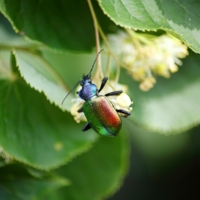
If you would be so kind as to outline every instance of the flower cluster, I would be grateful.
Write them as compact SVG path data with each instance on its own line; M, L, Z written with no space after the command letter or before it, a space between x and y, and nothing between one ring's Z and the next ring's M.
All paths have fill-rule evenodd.
M110 35L109 40L113 51L120 58L122 62L122 66L129 72L133 79L140 82L140 90L147 91L153 87L156 82L155 76L158 75L168 78L170 77L170 73L175 73L178 69L178 64L179 66L183 63L180 59L185 57L188 55L187 46L185 45L179 40L169 35L154 36L145 34L137 33L128 29L126 33L121 31L114 35Z
M130 98L126 93L128 89L127 86L119 84L119 83L117 84L113 81L108 81L103 90L104 91L99 94L103 94L102 95L113 91L122 90L123 92L122 94L115 96L110 96L108 97L111 102L116 109L122 109L130 112L132 109L131 104L133 103L130 99ZM77 93L76 99L75 97L72 101L71 111L70 109L70 111L72 115L73 115L76 122L78 123L81 121L87 121L85 117L84 113L81 113L77 112L82 106L84 102L80 97L79 98ZM80 85L77 89L77 92L80 91L81 87ZM122 115L124 114L119 114Z

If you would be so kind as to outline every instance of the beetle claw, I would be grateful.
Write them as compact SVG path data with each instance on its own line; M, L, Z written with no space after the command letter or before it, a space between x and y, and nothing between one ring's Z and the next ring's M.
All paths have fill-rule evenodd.
M89 123L86 123L84 127L83 126L82 131L86 131L90 129L91 127Z
M128 117L130 114L131 113L127 111L122 109L117 109L115 110L119 113L121 113L125 115L124 117Z
M83 112L82 106L81 108L76 111L79 113Z

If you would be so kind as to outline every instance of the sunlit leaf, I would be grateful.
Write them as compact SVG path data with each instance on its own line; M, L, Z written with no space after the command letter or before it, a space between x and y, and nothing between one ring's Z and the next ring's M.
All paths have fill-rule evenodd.
M43 58L42 56L38 54L34 55L33 53L24 51L16 50L15 53L17 65L18 65L20 73L24 78L29 85L39 91L44 93L50 101L52 103L64 109L70 110L71 100L70 95L68 98L68 104L65 103L64 105L61 104L64 98L69 91L69 90L64 83L64 82L57 72L54 70L50 63Z
M155 0L118 0L120 1L112 0L99 0L100 5L105 13L116 23L124 27L142 30L156 30L161 29L170 32L180 38L196 52L200 52L200 20L199 16L200 2L197 0L171 0L167 1Z

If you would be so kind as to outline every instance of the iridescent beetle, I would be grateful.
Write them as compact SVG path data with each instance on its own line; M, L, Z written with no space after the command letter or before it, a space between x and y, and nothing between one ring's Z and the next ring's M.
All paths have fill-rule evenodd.
M82 131L86 131L91 128L92 128L99 134L105 136L116 136L119 132L122 126L121 119L118 113L122 113L125 117L129 116L131 114L129 112L121 109L115 109L113 105L107 97L110 96L119 95L124 92L122 90L116 91L111 92L104 95L99 95L99 93L104 87L108 79L107 77L103 78L100 88L98 90L96 85L92 83L91 78L91 73L94 67L96 61L99 55L103 49L97 54L97 55L92 66L90 71L87 75L83 75L82 80L78 81L76 85L74 87L65 97L62 102L62 104L67 97L76 87L79 83L82 87L82 88L78 93L79 97L85 101L83 105L78 111L79 112L84 112L86 118L88 122L85 125L82 129Z

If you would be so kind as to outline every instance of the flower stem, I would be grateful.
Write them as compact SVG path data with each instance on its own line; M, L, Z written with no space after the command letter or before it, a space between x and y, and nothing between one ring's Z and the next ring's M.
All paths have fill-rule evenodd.
M98 23L94 10L92 5L91 0L87 0L89 7L92 17L94 25L95 33L96 42L97 50L97 54L100 50L100 43L99 36L98 27ZM101 62L100 55L97 59L97 70L95 76L98 76L99 73L100 75L103 79L103 72L101 66Z
M117 58L113 53L110 47L107 39L103 31L100 26L101 25L98 25L98 29L101 36L107 48L109 56L111 55L114 59L117 65L117 71L115 81L117 83L119 79L120 71L120 67L121 63L120 62Z

